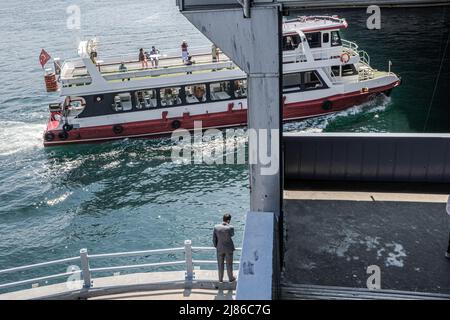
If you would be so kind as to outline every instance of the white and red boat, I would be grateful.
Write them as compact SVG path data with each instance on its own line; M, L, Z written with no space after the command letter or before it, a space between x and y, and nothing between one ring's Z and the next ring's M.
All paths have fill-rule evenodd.
M147 137L166 135L179 128L194 129L194 121L202 121L202 128L223 128L247 124L247 96L246 74L224 55L220 54L220 61L213 60L211 51L195 54L191 52L193 64L185 65L178 54L159 56L159 66L143 68L136 55L131 58L106 59L98 60L97 42L93 39L79 43L79 58L64 61L62 67L55 63L55 72L59 77L62 102L50 105L50 118L44 134L44 146L51 146L67 144L108 141L113 139ZM364 102L379 94L389 95L392 89L400 84L399 77L395 73L376 70L371 67L369 55L352 42L340 38L340 30L348 27L345 19L326 16L309 16L283 22L283 93L284 101L283 120L295 120L337 112Z

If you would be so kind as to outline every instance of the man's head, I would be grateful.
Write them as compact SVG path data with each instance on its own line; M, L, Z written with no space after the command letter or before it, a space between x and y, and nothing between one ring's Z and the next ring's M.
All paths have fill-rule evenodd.
M227 213L225 214L224 214L223 218L223 222L229 223L230 222L232 217L231 216L231 215Z

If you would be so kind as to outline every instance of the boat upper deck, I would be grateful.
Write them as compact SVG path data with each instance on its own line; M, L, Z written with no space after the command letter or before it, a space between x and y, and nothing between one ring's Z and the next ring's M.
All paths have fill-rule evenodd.
M295 19L288 20L283 23L283 32L293 32L298 31L307 32L311 32L323 30L327 30L347 28L348 25L345 19L340 18L336 16L301 16Z
M95 64L97 69L106 81L119 81L132 78L143 78L148 77L178 75L193 71L200 72L209 72L227 69L237 69L237 67L227 56L222 53L218 54L221 60L214 62L211 54L205 53L191 54L191 60L192 64L186 64L182 61L181 57L174 54L168 55L157 55L157 66L152 66L152 62L148 59L148 67L143 67L137 56L131 56L111 58L97 59ZM84 61L80 58L65 61L61 73L61 81L63 86L83 85L91 83L91 78Z

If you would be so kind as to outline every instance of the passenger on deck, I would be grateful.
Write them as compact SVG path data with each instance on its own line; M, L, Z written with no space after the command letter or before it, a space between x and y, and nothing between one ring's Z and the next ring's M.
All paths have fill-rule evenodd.
M195 63L196 62L192 61L192 56L188 56L187 60L183 63L187 66L189 66ZM187 72L187 74L192 74L192 71L188 71L190 72Z
M218 62L220 61L219 52L219 48L214 44L213 43L211 51L212 55L212 61L214 62Z
M182 44L181 45L181 54L182 52L181 56L184 63L186 63L187 60L188 62L189 56L188 49L188 45L186 41L187 40L183 40Z
M148 63L147 58L144 52L143 48L141 48L139 54L139 62L141 62L142 69L143 68L148 68Z
M227 268L227 272L229 281L232 282L236 280L233 274L233 255L235 248L232 238L234 235L234 227L230 224L231 220L231 214L224 214L222 224L219 224L214 227L213 236L213 244L217 251L218 270L219 282L223 282L224 270L224 262L226 262Z
M152 48L150 52L150 59L152 67L158 67L159 61L159 50L154 47L156 46L152 46Z
M128 70L124 62L122 61L119 67L119 71L122 72L127 72ZM126 80L124 79L122 79L122 82ZM128 78L128 82L130 79L131 78Z

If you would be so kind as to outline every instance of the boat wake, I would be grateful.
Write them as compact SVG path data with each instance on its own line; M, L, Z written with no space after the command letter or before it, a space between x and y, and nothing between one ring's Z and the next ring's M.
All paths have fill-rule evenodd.
M284 132L288 132L319 133L325 131L329 125L339 119L353 117L360 114L376 114L385 111L387 107L391 104L392 98L382 95L370 101L364 103L336 113L326 115L308 119L302 121L286 123L283 126Z
M42 124L32 124L23 122L11 121L5 121L0 129L0 156L6 156L30 150L36 148L42 148L42 140L41 136L45 126Z

